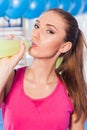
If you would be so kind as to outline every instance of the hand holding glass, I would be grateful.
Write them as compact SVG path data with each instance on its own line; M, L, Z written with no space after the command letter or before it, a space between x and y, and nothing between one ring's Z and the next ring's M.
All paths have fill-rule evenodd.
M0 38L0 58L2 58L12 56L19 52L20 48L20 44L18 43L21 42L17 39L12 39L14 40L10 39L6 39L2 40ZM27 51L30 46L31 42L27 40L23 40L24 43L26 47L26 49Z

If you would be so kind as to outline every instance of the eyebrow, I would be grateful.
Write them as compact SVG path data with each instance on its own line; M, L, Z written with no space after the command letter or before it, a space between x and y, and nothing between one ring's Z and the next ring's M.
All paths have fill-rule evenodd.
M46 24L47 26L51 26L52 27L57 31L57 29L54 25L50 24ZM38 21L37 19L36 22L40 23L39 19Z

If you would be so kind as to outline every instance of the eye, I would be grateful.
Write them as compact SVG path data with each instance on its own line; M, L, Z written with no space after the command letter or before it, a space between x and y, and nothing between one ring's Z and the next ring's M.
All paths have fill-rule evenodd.
M46 31L50 34L54 34L54 31L50 30L48 30Z
M35 29L38 29L39 27L38 23L37 25L36 23L34 26Z

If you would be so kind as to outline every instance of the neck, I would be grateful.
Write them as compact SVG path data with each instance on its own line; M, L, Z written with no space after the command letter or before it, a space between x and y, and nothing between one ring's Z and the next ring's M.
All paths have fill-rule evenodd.
M33 79L38 83L46 83L52 81L56 78L57 80L57 76L55 72L55 61L54 63L52 59L47 60L43 59L45 60L41 59L34 59L31 66L30 65L29 72L30 78Z

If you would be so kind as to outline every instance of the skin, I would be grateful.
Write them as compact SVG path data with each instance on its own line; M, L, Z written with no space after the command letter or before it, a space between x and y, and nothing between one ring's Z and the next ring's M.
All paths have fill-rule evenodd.
M36 99L45 97L52 93L58 81L58 78L55 72L55 67L56 61L59 55L63 53L68 51L72 46L72 43L68 41L69 42L64 42L64 40L63 40L66 35L65 30L66 26L65 22L62 18L51 11L43 14L36 20L34 27L31 34L32 45L29 50L29 54L34 57L34 59L31 66L27 67L24 78L24 90L25 94L32 98ZM6 92L6 96L10 90L14 75L13 68L17 65L18 61L22 58L25 48L23 43L22 45L22 42L20 42L20 46L21 46L20 52L16 55L10 58L5 58L0 60L0 67L1 65L0 75L0 79L3 79L2 82L0 89L0 103L2 103L4 96L4 92ZM76 120L76 116L73 112L71 125L69 129L70 130L84 130L83 126L84 126L83 122L84 120L84 115L82 115L82 116L78 123L74 123L75 118ZM4 73L2 71L5 67L5 71ZM1 75L2 73L3 73L3 75Z

